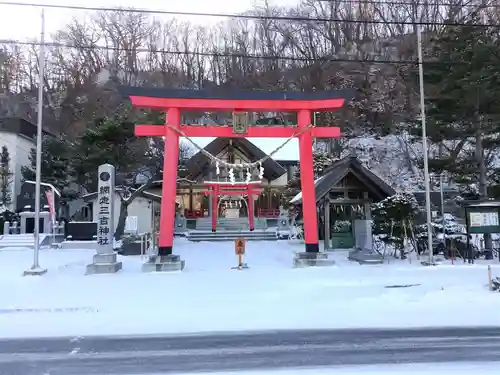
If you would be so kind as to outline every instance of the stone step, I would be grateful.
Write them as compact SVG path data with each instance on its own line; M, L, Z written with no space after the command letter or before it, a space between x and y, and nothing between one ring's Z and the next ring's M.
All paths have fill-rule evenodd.
M191 231L187 234L191 236L219 235L224 235L253 236L276 236L276 232L272 231L254 230L256 231L242 230L219 230L215 232L207 231L201 231L195 230L197 231Z
M244 224L218 224L217 223L216 228L246 228L250 227L248 223ZM199 225L195 225L197 229L201 229L205 228L211 230L212 226L211 224L203 224ZM255 223L254 226L256 228L265 228L266 226L261 224Z
M232 219L220 218L216 221L219 223L247 223L248 225L249 219L247 218L236 218ZM197 223L211 223L211 218L200 218L202 219L197 219ZM258 218L255 218L254 222L265 222L266 220Z
M192 231L187 234L187 239L191 241L233 241L238 238L244 238L248 240L256 241L271 240L277 240L278 238L276 232L267 232L260 230L255 231L241 230L228 230L220 230L220 231L213 233L209 231Z
M226 226L222 227L217 225L216 230L219 231L249 231L250 228L247 226ZM198 231L202 231L211 232L212 228L210 227L197 227L196 230ZM266 229L265 227L261 227L255 226L254 230L262 230Z
M254 235L240 234L229 234L223 233L215 234L207 233L203 235L189 235L185 237L189 239L190 240L194 240L200 238L231 238L235 239L240 238L244 238L248 239L253 238L264 238L277 239L278 237L274 234L258 234Z
M220 223L237 223L239 224L244 223L248 224L249 222L248 218L244 218L246 219L218 219L217 222ZM197 223L204 223L211 224L211 219L199 219L198 218ZM254 222L265 222L265 220L263 220L255 219Z
M249 225L249 221L245 220L247 221L219 221L218 220L217 225ZM197 224L200 225L210 225L213 223L210 221L198 221ZM262 223L259 221L254 221L254 223Z
M0 248L19 247L34 247L34 237L32 233L28 234L13 234L0 236ZM50 240L49 235L40 233L39 238L39 242L40 246L49 244Z
M237 239L239 237L212 237L206 236L208 237L203 237L189 238L188 236L188 240L192 242L212 242L233 241ZM249 237L245 239L248 241L275 241L279 239L276 237L264 237L258 236L260 237Z
M249 221L247 217L242 217L240 218L229 219L223 218L218 218L216 225L217 229L234 230L249 230ZM200 230L211 231L212 227L212 219L209 217L197 219L196 226L196 230ZM267 228L267 221L255 217L255 229L263 229Z
M215 224L220 225L249 225L249 223L248 221L236 222L232 221L228 221L220 222L220 221ZM207 222L199 222L198 220L197 225L211 225L212 223L211 221ZM254 221L255 224L261 224L265 225L267 223L263 221Z

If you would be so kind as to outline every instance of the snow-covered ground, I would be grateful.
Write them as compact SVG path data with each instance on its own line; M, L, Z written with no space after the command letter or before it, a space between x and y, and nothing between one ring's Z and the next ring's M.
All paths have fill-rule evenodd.
M238 372L208 373L208 375L329 375L333 374L340 375L397 375L401 374L410 375L456 375L477 373L483 375L497 375L500 371L500 362L493 362L483 364L479 363L475 364L466 363L442 364L402 365L382 366L339 367L324 369L317 368L309 370L302 370L298 369L278 371L260 371Z
M487 268L485 264L465 265L460 262L443 264L436 267L424 267L415 262L393 260L389 265L361 266L347 261L345 252L336 252L337 266L329 268L292 269L292 259L295 251L301 251L304 245L291 245L286 242L248 242L246 260L250 268L242 271L232 270L236 263L233 243L193 243L179 238L174 249L187 261L184 272L153 274L141 274L141 257L121 257L124 269L118 274L85 276L85 265L91 262L93 252L89 250L43 250L40 259L42 266L49 268L43 277L22 277L21 273L31 265L32 250L0 250L0 337L69 336L119 334L146 334L278 329L324 328L449 326L475 325L479 326L500 325L500 294L487 291ZM493 273L500 276L500 267L493 262ZM404 288L386 288L386 286L420 284Z

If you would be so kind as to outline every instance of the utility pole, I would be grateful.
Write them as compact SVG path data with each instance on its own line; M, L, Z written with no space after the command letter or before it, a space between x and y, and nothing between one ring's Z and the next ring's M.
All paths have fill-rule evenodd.
M37 127L36 150L36 166L35 201L34 235L34 243L33 264L31 268L23 273L26 275L42 275L46 273L48 269L41 268L39 262L39 257L40 243L39 239L40 229L40 215L41 185L41 175L42 135L43 107L43 91L44 81L45 59L45 18L44 11L42 8L41 19L41 37L39 57L39 74Z
M429 257L428 261L428 265L434 265L433 252L433 233L430 194L430 184L428 160L428 150L426 130L425 96L424 87L423 64L422 41L421 25L416 25L417 37L418 62L419 74L420 100L421 119L422 137L422 143L424 167L424 181L425 189L427 222L428 242Z
M444 178L443 177L443 173L441 173L440 176L440 194L441 210L443 237L443 243L446 248L446 239L445 226L446 220L445 222L444 202L444 195L443 182Z

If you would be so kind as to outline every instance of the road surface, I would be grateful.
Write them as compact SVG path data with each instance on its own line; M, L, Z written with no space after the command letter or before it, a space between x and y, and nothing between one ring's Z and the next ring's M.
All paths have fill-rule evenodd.
M274 369L296 367L442 362L485 362L499 360L500 346L500 327L494 328L460 328L404 330L322 330L213 334L173 336L95 337L38 339L0 340L0 375L117 375L197 372L208 371Z

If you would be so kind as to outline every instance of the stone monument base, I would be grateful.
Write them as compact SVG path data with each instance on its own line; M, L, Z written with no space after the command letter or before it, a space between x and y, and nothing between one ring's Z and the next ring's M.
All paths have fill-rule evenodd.
M307 267L330 266L336 265L334 259L329 259L327 253L321 252L312 253L306 252L296 253L293 262L294 267L299 268Z
M113 253L108 254L95 254L93 257L93 263L86 266L86 275L97 274L102 274L115 273L122 269L122 262L117 262L117 254Z
M46 269L38 267L36 268L31 268L25 271L24 271L23 275L26 276L41 276L47 273L47 269Z
M348 259L352 261L358 262L360 264L381 264L385 262L382 256L374 251L369 249L356 249L349 252Z
M66 240L58 244L59 248L64 249L86 249L84 250L91 249L96 249L97 245L97 241L93 240L89 241L73 241L71 240L69 241Z
M160 256L154 255L156 256L151 256L147 262L143 264L142 268L142 272L164 272L179 271L183 270L185 265L185 261L180 259L180 255L172 255Z
M423 261L422 260L421 265L426 266L435 266L438 264L434 262L432 262L432 263L427 260L428 261Z

